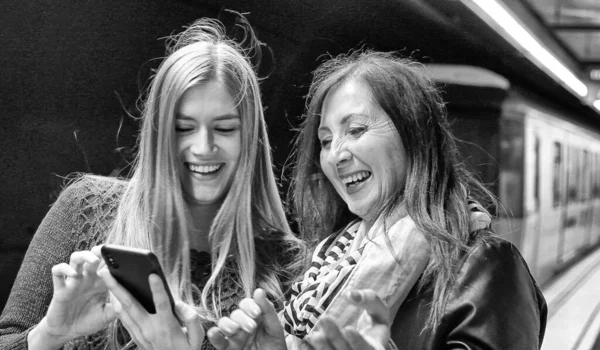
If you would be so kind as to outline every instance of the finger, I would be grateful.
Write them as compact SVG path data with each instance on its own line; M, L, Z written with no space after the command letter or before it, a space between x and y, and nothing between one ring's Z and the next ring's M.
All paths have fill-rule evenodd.
M83 266L83 271L84 276L88 276L94 278L96 278L100 266L101 260L96 258L96 259L91 262L86 262Z
M77 277L77 272L71 267L65 263L59 263L61 264L54 265L51 270L52 274L53 283L55 290L58 288L64 288L66 285L65 281L65 277Z
M220 331L227 339L227 349L244 349L246 344L250 338L250 334L246 333L237 322L228 317L222 317L217 323ZM231 314L233 315L237 309Z
M93 264L98 262L98 257L97 257L89 251L78 251L71 254L70 261L70 266L74 268L80 275L84 267L82 266L86 263Z
M352 350L384 350L385 348L383 345L370 342L353 327L347 327L341 332L351 347Z
M117 317L113 303L106 303L103 307L103 311L104 323L107 324L110 322L114 321Z
M312 348L320 350L334 350L330 344L325 334L319 329L316 329L312 331L310 335L306 338L305 339Z
M193 348L200 348L202 344L205 334L200 315L193 308L182 301L176 301L175 309L179 317L182 321L187 330L189 341Z
M148 278L153 300L157 314L161 315L165 319L175 319L169 296L166 290L163 282L161 278L156 274L150 274Z
M320 330L325 336L328 342L332 347L334 349L339 350L346 349L350 349L350 346L347 342L338 326L332 318L327 316L322 316L319 321Z
M241 327L245 332L249 333L253 333L256 331L257 327L256 321L244 311L240 309L235 309L237 310L233 311L229 317Z
M386 306L376 293L376 292L370 289L364 289L362 290L351 290L346 295L349 300L355 304L363 308L370 316L374 323L389 325L389 311Z
M90 251L96 256L100 259L103 260L103 257L101 253L101 249L103 245L99 245L92 247Z
M146 345L149 341L145 338L144 333L140 326L130 314L123 310L117 313L117 316L125 328L139 348L142 349L151 348Z
M223 333L221 331L219 327L211 327L207 332L207 336L211 344L218 350L224 350L228 349L229 343L227 339Z
M261 308L255 300L251 298L244 298L239 304L239 309L243 311L245 313L250 317L259 322L261 321L262 310Z
M273 335L283 334L283 329L274 306L268 299L266 294L263 289L257 288L253 294L253 298L261 309L263 314L263 322L265 330L268 334Z
M141 328L135 320L139 318L132 317L130 313L130 309L126 309L121 301L112 291L109 292L110 302L116 315L138 345L143 349L142 344L145 340Z
M223 317L217 321L217 325L222 333L227 337L231 337L235 336L238 332L242 332L241 327L235 322L228 317Z

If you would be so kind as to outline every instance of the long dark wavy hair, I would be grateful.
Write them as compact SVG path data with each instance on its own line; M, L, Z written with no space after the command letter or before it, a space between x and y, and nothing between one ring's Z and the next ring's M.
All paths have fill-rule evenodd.
M465 169L460 160L455 138L450 132L445 105L437 88L427 74L423 65L410 59L398 57L394 54L364 50L338 56L323 63L315 71L308 97L306 114L297 137L293 156L294 168L290 196L300 233L308 242L315 242L344 227L354 217L323 173L319 162L320 146L317 134L323 102L328 93L351 80L359 80L370 88L375 101L391 119L406 151L408 161L405 182L387 196L387 203L379 214L389 216L400 203L404 203L408 213L425 236L431 247L431 257L419 283L420 289L427 285L433 289L433 303L426 327L433 327L440 322L449 290L457 274L456 267L463 253L473 242L474 235L469 233L469 218L468 199L475 198L486 206L496 205L496 200L489 190L476 178Z

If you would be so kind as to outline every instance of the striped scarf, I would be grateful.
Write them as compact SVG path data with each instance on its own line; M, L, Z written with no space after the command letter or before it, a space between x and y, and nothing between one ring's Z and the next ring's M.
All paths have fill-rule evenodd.
M314 326L319 318L329 306L332 300L338 293L355 267L361 256L362 249L358 249L350 254L347 253L359 227L360 222L356 222L347 229L336 235L332 235L320 243L316 249L310 267L301 282L293 283L290 301L286 302L280 316L283 320L284 330L303 339Z

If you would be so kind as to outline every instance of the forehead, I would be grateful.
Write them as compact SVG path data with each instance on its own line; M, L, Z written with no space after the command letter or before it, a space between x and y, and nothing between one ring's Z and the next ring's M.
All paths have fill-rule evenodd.
M321 112L320 126L329 127L334 124L344 123L355 118L362 118L377 119L385 116L380 106L376 103L372 93L367 84L360 80L353 79L346 82L339 86L333 88L328 92L323 101Z
M181 118L184 117L196 118L203 117L216 117L228 115L233 116L239 116L236 103L233 97L224 84L215 80L191 87L185 91L180 100L177 111L177 117Z

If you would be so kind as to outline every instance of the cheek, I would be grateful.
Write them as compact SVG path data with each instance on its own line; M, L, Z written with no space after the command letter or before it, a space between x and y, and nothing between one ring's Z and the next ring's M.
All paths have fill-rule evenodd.
M388 161L387 170L389 173L388 177L391 179L389 186L391 191L399 190L404 184L405 179L408 166L406 154L402 146L398 146L388 150Z
M321 151L320 154L320 162L321 168L323 172L327 178L329 182L334 183L332 180L333 172L332 168L327 160L327 152L325 151Z
M240 157L241 153L241 136L236 137L232 137L224 138L220 141L218 145L222 152L224 152L229 160L233 160L238 161Z
M186 138L183 136L179 136L177 137L176 138L176 147L177 151L180 155L187 149L185 148L190 148L186 146Z

